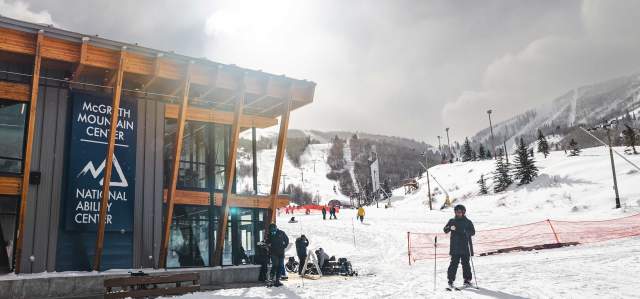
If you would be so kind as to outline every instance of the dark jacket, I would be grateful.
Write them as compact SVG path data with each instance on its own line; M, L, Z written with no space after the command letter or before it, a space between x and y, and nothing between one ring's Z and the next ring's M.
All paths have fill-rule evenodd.
M285 250L289 244L289 239L287 235L282 231L278 229L273 236L270 233L266 241L269 246L270 252L272 256L284 256Z
M443 229L445 233L450 233L450 255L473 255L473 246L471 236L475 235L475 229L473 223L465 216L459 218L451 218ZM451 226L455 226L457 230L451 230Z
M268 263L269 259L270 261L269 254L269 250L268 245L261 242L256 246L255 258L254 256L254 262L257 264Z
M296 247L297 255L300 257L306 257L307 255L307 248L309 244L309 242L307 238L305 237L299 237L301 238L297 238L295 243Z

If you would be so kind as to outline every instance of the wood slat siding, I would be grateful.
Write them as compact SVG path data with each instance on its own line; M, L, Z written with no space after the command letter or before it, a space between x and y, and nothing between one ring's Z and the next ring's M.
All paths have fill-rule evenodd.
M21 190L21 177L5 176L0 176L0 195L19 195Z
M27 54L34 55L36 46L35 40L35 36L32 34L17 31L4 28L0 28L0 47L5 51L23 54Z
M232 194L229 200L229 206L232 207L255 208L269 208L270 206L271 196L245 195ZM210 193L198 191L182 190L177 189L176 192L175 204L198 205L206 206L210 204ZM283 207L289 204L289 198L286 196L278 196L276 202L277 208ZM215 200L214 206L221 206L221 199L223 194L217 191L214 196L219 200ZM166 202L167 190L164 188L164 202Z
M217 111L212 109L208 109L193 107L189 107L187 111L187 120L225 124L232 124L233 120L233 112ZM254 127L259 128L265 128L273 126L278 123L278 119L265 117L249 115L243 115L241 118L241 127L246 128ZM171 104L166 104L165 117L168 118L177 119L179 105Z
M238 83L238 71L248 71L247 78L246 93L260 95L265 94L272 98L286 99L289 94L289 86L292 82L294 86L291 90L292 97L296 102L294 108L313 102L315 83L276 76L256 71L244 70L234 66L227 66L212 62L197 61L193 69L192 83L205 86L215 84L215 87L231 90L236 90L240 87ZM178 81L183 80L187 62L169 55L161 59L156 73L153 66L155 58L137 53L128 53L126 57L128 62L124 66L125 72L147 76L151 76L155 74L161 78ZM45 36L43 40L42 57L48 59L73 63L80 63L81 41L75 42ZM34 55L35 51L35 34L0 27L0 50L15 53ZM89 66L113 70L117 69L119 58L119 52L94 45L90 43L87 47L86 60L82 62ZM273 82L265 89L265 83L267 79ZM212 80L212 74L216 74L216 80Z
M54 39L45 37L43 41L44 48L43 46L42 53L43 57L73 63L80 62L80 44L76 44L64 41L58 39Z
M0 81L0 99L11 100L25 102L29 102L30 96L30 87L28 84L16 83L4 81Z

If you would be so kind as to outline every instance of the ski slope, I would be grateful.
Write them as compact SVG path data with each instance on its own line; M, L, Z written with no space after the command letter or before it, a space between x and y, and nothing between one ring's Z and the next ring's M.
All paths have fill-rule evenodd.
M438 260L436 266L436 287L434 291L434 262L430 260L419 261L412 266L408 266L406 232L437 232L452 215L451 209L429 211L427 203L426 182L424 176L420 181L421 188L417 192L404 196L400 190L393 191L399 198L390 209L367 207L364 224L355 221L355 210L341 209L338 220L323 220L317 215L298 215L299 223L288 224L286 214L278 219L279 227L289 234L292 241L302 233L307 234L312 250L322 246L329 255L349 258L360 275L356 277L324 277L319 280L305 280L304 284L294 277L281 288L252 287L191 294L180 297L184 299L199 298L591 298L637 298L637 276L640 271L640 238L631 238L579 246L530 252L513 253L473 258L480 290L470 289L458 292L445 292L447 260ZM457 163L432 167L430 171L447 190L452 199L467 206L468 216L479 230L517 225L549 218L575 220L616 218L640 212L640 174L620 159L616 159L622 209L613 209L614 205L611 174L607 149L601 147L584 150L580 157L566 157L564 152L553 152L546 160L540 155L535 156L541 174L532 184L520 187L512 186L507 192L479 196L476 182L481 174L490 179L494 161ZM437 208L445 201L442 191L434 189ZM640 156L627 156L638 165ZM290 248L288 255L295 255L295 248ZM461 283L459 269L457 284ZM487 182L491 190L491 179Z
M329 166L326 162L328 152L331 146L330 142L322 144L310 144L302 155L300 161L301 167L299 168L294 165L285 154L282 172L285 177L281 179L280 190L285 183L287 187L290 184L301 186L303 190L310 193L315 197L318 196L321 204L325 204L332 200L336 199L345 202L349 202L349 198L338 191L339 182L330 180L326 176L329 171ZM276 150L276 148L258 151L257 155L258 173L257 179L258 181L258 194L269 194L271 186ZM237 183L237 190L242 190L246 186L251 184L251 177L239 177ZM250 159L242 163L251 164ZM335 185L338 192L332 191Z

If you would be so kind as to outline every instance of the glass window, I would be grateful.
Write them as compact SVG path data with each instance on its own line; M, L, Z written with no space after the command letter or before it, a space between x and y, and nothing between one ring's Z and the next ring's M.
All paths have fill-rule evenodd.
M22 173L24 142L26 115L28 111L25 103L10 101L6 101L0 100L0 172L7 173Z
M176 205L173 220L171 227L171 234L169 248L170 253L167 259L167 267L190 267L209 266L209 226L208 207L180 205Z
M187 121L184 128L183 147L181 153L179 175L177 186L182 189L209 190L212 186L214 190L220 191L224 189L226 162L228 154L230 127L226 125L215 124L192 121ZM177 127L177 121L174 119L166 119L165 126L165 145L164 149L165 161L165 182L168 183L170 179L175 138Z
M16 224L18 208L18 198L10 197L4 197L0 196L0 273L6 273L13 269L12 260L13 262L13 253L14 239L16 231Z
M229 125L214 124L214 159L215 163L214 168L214 173L215 177L214 179L215 185L214 189L219 190L224 190L225 179L226 161L228 156L229 130Z

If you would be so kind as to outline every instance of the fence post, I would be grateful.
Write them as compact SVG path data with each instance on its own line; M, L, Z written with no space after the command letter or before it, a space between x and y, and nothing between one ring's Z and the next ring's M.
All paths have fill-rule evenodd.
M411 265L411 258L410 241L410 232L407 232L407 239L408 255L408 260L410 267Z
M553 233L557 244L561 243L560 242L557 234L554 227L551 222L550 219L547 219L547 223L548 223Z

